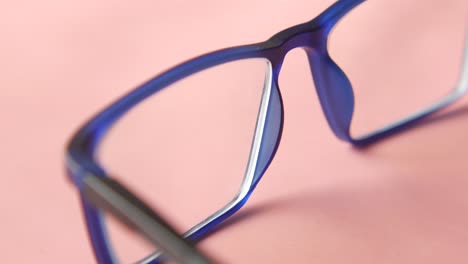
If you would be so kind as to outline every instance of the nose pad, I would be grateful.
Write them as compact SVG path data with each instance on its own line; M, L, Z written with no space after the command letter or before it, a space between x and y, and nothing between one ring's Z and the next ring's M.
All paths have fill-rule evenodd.
M350 141L352 140L349 133L354 107L354 96L351 84L347 76L330 57L327 52L318 53L318 51L306 50L314 82L318 95L321 106L330 127L337 137L343 140Z
M261 112L263 107L267 108L265 112L263 130L261 133L261 139L256 135L254 140L254 144L257 142L261 142L260 148L258 154L257 164L254 173L252 186L254 187L258 182L271 162L279 145L282 133L283 123L283 105L281 95L278 86L277 78L273 78L271 82L270 94L268 102L262 100L262 106L260 110ZM263 113L260 113L258 118L260 119ZM263 105L267 103L266 107Z

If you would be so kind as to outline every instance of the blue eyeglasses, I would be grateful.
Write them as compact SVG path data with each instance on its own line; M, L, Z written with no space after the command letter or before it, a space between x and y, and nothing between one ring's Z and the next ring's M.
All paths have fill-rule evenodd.
M358 147L366 146L410 127L422 119L454 102L465 94L468 89L468 45L465 45L462 65L458 81L453 90L434 101L396 121L386 123L382 126L375 126L361 130L357 136L352 132L355 120L355 108L356 94L347 75L332 58L329 52L329 37L336 24L364 0L343 0L335 3L311 21L291 27L276 34L264 42L219 50L193 59L172 68L145 83L122 97L92 118L73 136L67 147L66 166L69 177L79 190L80 196L90 238L98 263L116 263L117 259L114 255L111 244L107 237L103 212L106 211L156 245L162 250L141 259L138 263L159 263L162 259L162 252L170 258L182 263L209 263L213 261L196 250L191 244L207 236L211 231L236 212L245 204L270 164L279 146L283 125L283 105L278 81L285 56L290 51L296 48L302 48L307 56L320 103L330 128L337 137ZM133 108L164 88L175 86L197 74L239 63L228 70L231 74L237 69L246 72L245 76L261 74L261 84L257 98L256 117L245 173L239 190L228 203L191 228L181 237L167 222L126 187L107 173L97 156L98 148L105 134ZM219 89L232 86L241 86L252 81L249 77L243 77L241 81L229 79L230 75L219 75L216 79L224 82L219 84ZM257 62L261 71L253 71L244 64L253 61ZM233 110L232 116L241 115L242 107ZM240 89L236 92L252 92ZM200 83L206 80L202 78Z

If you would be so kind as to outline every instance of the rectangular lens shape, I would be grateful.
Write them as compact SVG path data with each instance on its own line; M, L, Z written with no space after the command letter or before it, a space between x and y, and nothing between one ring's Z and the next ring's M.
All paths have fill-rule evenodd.
M337 24L330 37L329 44L330 55L346 74L350 80L354 90L355 106L351 127L352 137L359 137L375 131L449 98L456 87L461 68L468 12L468 2L452 0L446 1L382 1L365 1L349 13Z
M266 59L246 59L227 63L207 69L179 81L162 90L133 109L117 123L105 138L99 157L110 175L114 176L133 190L151 205L153 201L159 212L174 223L177 229L185 231L206 218L235 198L244 177L255 130L257 117L265 84L270 82L265 79L271 69ZM110 218L106 220L110 239L116 253L123 263L132 263L152 253L154 248L121 227Z

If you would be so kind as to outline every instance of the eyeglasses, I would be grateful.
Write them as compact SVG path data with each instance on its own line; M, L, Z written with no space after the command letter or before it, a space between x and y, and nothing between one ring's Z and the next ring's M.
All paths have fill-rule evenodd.
M219 50L185 62L157 76L121 98L91 119L74 135L67 148L67 172L73 182L79 189L82 205L95 255L99 263L113 263L117 261L113 254L110 243L107 239L105 225L102 212L105 210L161 248L168 256L184 263L207 263L211 261L194 249L190 243L200 240L243 206L250 196L271 162L279 145L283 126L283 106L278 81L283 61L287 53L296 48L304 49L308 59L321 106L330 127L337 137L356 146L365 146L410 127L420 120L452 103L461 97L468 90L468 46L465 47L463 63L459 80L452 91L438 98L433 102L423 106L419 110L406 112L406 117L382 124L364 126L357 137L352 131L354 126L360 119L356 116L358 104L357 92L352 88L350 79L332 58L329 40L333 38L331 33L337 23L364 0L342 0L334 4L317 17L309 22L292 27L278 33L265 42ZM243 85L252 81L248 76L262 74L263 88L252 101L258 100L256 120L245 174L240 189L231 201L204 220L194 226L182 236L187 240L182 239L172 227L139 198L120 183L110 177L96 157L100 143L107 131L132 109L164 88L174 86L198 73L202 73L228 66L228 73L244 72L240 83L226 75L217 76L219 83L218 89L240 86L237 92L251 93L251 89L242 89ZM140 263L157 263L160 259L161 253L157 252L140 261ZM252 70L247 65L252 61L259 62L260 71ZM236 108L232 116L243 115L242 111ZM208 80L202 77L200 84ZM396 105L401 102L389 102Z

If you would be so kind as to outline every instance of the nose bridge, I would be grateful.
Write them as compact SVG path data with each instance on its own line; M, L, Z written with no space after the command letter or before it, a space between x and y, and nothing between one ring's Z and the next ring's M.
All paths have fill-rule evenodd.
M278 79L286 55L292 50L298 48L303 48L307 55L310 70L322 109L330 127L336 136L342 140L351 141L349 131L354 108L354 96L350 81L346 75L336 63L330 58L327 48L328 35L337 22L352 9L365 0L343 0L337 2L326 10L320 15L309 22L292 27L277 34L268 41L271 45L273 54L269 56L273 66L273 72L275 79Z
M285 59L290 52L297 49L302 49L309 53L322 52L326 50L326 37L324 31L319 28L313 28L309 30L292 36L291 36L286 40L282 40L283 43L279 46L272 50L272 54L267 55L272 65L272 68L275 78L279 77Z
M354 96L349 79L336 63L330 58L327 48L327 35L329 31L326 27L316 27L291 37L286 41L278 51L281 56L275 56L272 62L275 79L279 79L284 61L288 53L298 48L304 49L309 66L308 72L311 73L312 77L322 110L325 115L328 122L329 126L337 137L344 140L350 140L349 129L354 108Z
M285 53L296 48L302 48L310 50L320 50L326 45L328 30L324 25L320 25L315 23L309 23L306 29L302 32L295 34L291 36L286 40L284 42L282 46Z

